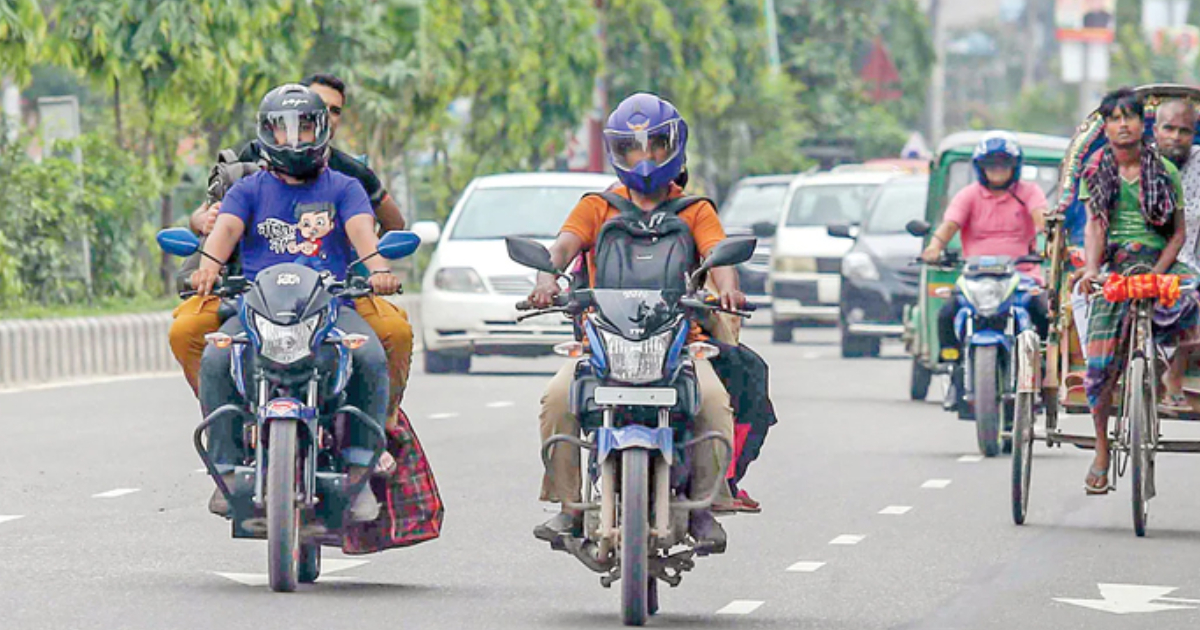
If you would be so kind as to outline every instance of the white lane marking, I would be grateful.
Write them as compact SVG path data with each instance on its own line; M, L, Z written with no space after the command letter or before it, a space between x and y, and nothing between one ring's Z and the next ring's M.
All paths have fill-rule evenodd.
M1126 584L1097 584L1102 599L1053 598L1054 601L1067 604L1120 615L1135 613L1151 613L1172 610L1194 609L1196 604L1200 604L1200 600L1194 600L1165 597L1175 591L1178 587L1132 585Z
M504 408L513 406L515 402L509 401L497 401L486 404L486 407L495 409L498 408Z
M827 564L824 562L801 561L792 565L785 570L788 572L795 572L810 573L815 572Z
M912 506L905 506L891 505L893 506L888 506L881 510L878 514L883 515L902 515L907 513L912 510Z
M735 600L723 608L717 611L717 615L744 615L749 614L763 605L764 601L748 600Z
M193 473L198 474L207 474L208 472L209 471L205 468L199 468L193 470Z
M0 515L0 523L14 521L19 519L24 518L24 515Z
M138 492L141 490L137 488L119 488L92 495L92 498L104 499L115 498Z
M866 538L864 535L840 535L828 543L831 545L856 545Z
M961 463L976 463L980 462L985 458L981 455L964 455L959 457L957 461Z
M820 353L816 352L810 352L803 353L802 358L806 360L812 360L820 358Z
M437 413L429 415L429 419L436 420L448 419L458 417L460 414L456 412L445 412L443 413Z
M926 489L944 489L952 483L952 480L946 479L930 479L922 484L921 488Z
M93 378L75 379L46 383L31 384L8 388L0 388L0 395L54 389L105 384L128 381L171 378L182 378L182 373L178 370L167 372L155 372Z
M356 582L356 578L344 577L330 577L330 574L344 571L368 564L369 561L361 560L322 559L321 574L317 582ZM214 571L213 574L247 586L264 586L268 584L268 576L264 574L251 573L219 572Z

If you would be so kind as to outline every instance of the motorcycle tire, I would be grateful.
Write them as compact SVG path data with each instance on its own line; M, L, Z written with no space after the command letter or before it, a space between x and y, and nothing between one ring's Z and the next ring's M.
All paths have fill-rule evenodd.
M275 421L270 426L268 449L267 498L268 575L270 588L276 592L291 592L296 589L299 578L299 518L297 502L297 421Z
M1001 447L1000 433L1001 416L1000 401L998 391L998 354L996 346L980 346L973 351L974 403L974 416L976 425L978 448L984 457L994 457L1000 453Z
M643 626L648 619L650 605L648 589L649 539L649 452L643 449L635 448L622 451L621 492L621 573L623 623L629 626Z

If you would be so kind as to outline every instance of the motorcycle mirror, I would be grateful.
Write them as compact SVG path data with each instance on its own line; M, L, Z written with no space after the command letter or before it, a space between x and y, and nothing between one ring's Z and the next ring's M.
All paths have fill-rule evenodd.
M932 227L928 222L921 220L912 220L906 224L906 230L912 235L918 237L923 237L929 233Z
M827 232L829 236L839 238L853 239L854 237L852 225L847 224L831 224L827 226Z
M751 226L752 234L758 238L766 238L773 237L777 231L777 226L774 222L763 221L754 224Z
M162 251L177 257L188 257L200 249L200 239L187 228L168 228L160 231L155 237Z
M549 250L538 241L522 237L510 236L505 238L509 258L523 266L554 275L560 275L560 271L554 267Z
M415 253L421 244L421 239L416 233L409 231L387 231L379 241L377 249L382 258L392 260L402 259Z
M757 245L757 238L746 236L726 238L714 247L701 267L704 270L720 267L736 265L747 261L752 257Z

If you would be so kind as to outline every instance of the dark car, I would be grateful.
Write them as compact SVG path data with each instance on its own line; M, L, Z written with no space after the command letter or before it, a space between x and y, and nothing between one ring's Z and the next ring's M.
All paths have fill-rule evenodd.
M899 337L903 332L903 316L906 306L916 304L920 270L913 262L920 254L922 242L908 233L905 229L907 222L924 217L928 186L928 176L916 176L895 179L883 185L872 199L865 221L859 229L848 225L832 225L828 228L831 235L854 239L855 243L842 260L839 317L842 357L879 356L882 338Z
M758 245L751 260L737 267L741 289L752 303L762 306L769 305L771 299L766 290L766 282L770 268L771 237L774 233L782 211L783 202L790 183L795 179L796 175L773 175L743 178L736 184L720 211L720 218L727 233L731 235L754 235L758 237Z

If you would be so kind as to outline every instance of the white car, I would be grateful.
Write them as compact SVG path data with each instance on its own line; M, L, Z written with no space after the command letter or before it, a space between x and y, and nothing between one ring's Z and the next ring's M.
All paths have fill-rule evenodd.
M771 254L771 268L767 281L767 290L771 297L773 341L779 343L791 342L793 327L804 322L836 323L839 313L841 260L853 244L851 240L830 236L827 229L829 224L856 224L862 221L870 199L879 186L901 173L896 171L858 170L852 172L818 173L796 178L789 186L782 208Z
M429 373L468 372L474 355L538 356L552 353L553 345L573 338L572 324L561 316L544 316L517 323L516 303L527 297L534 286L536 273L509 260L504 237L514 235L536 238L548 244L554 239L571 210L585 193L603 191L616 181L612 175L585 173L531 173L494 175L477 178L466 187L443 229L423 221L412 228L426 240L438 240L438 247L422 280L421 331L424 347L424 368Z

